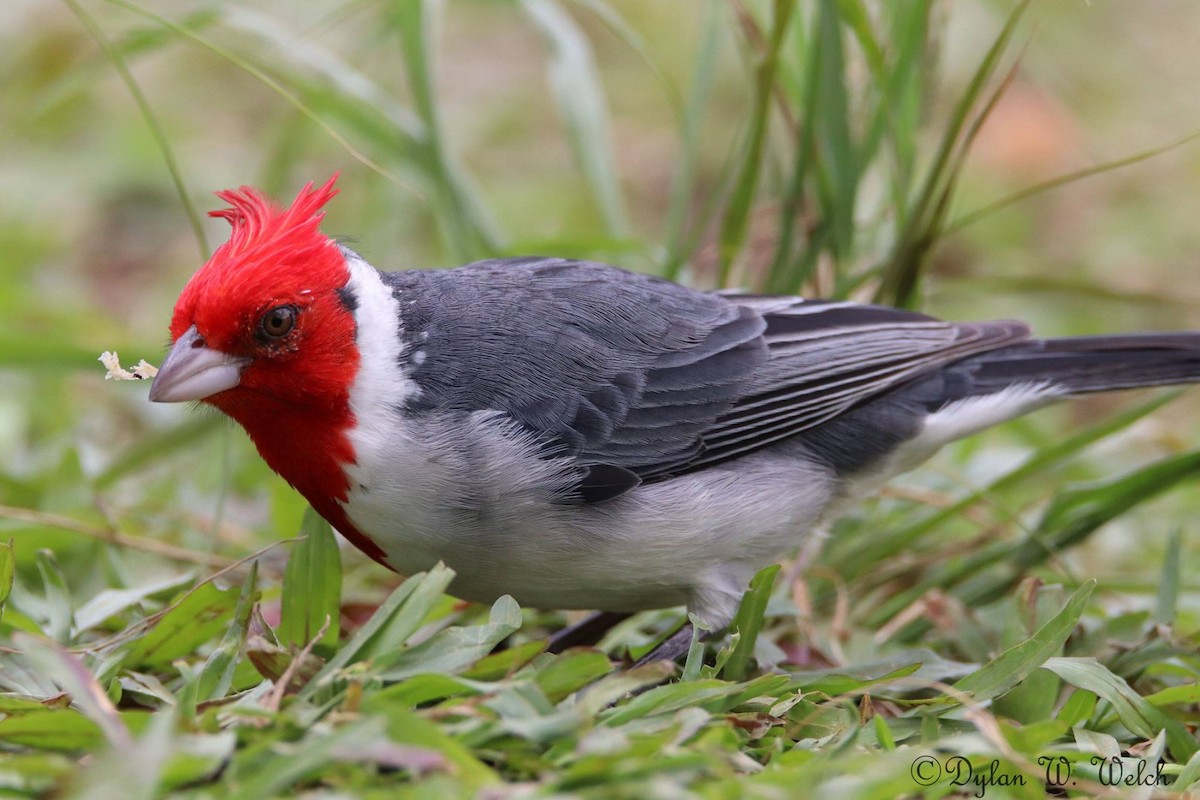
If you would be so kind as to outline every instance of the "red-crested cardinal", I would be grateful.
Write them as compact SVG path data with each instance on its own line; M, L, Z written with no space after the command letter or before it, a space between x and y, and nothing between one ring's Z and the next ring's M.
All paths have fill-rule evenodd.
M151 388L150 400L207 402L242 424L266 462L352 543L386 567L409 574L443 561L457 573L451 588L457 596L486 603L505 593L532 607L629 611L682 604L710 626L726 625L754 572L797 548L830 513L953 440L1071 394L1200 381L1200 333L1166 333L1034 340L1020 321L950 323L908 311L849 302L705 292L605 265L559 258L495 258L454 269L382 272L319 230L323 207L335 194L333 182L304 188L289 208L277 208L251 187L218 193L232 207L212 213L232 224L232 236L190 280L175 307L169 330L174 344Z

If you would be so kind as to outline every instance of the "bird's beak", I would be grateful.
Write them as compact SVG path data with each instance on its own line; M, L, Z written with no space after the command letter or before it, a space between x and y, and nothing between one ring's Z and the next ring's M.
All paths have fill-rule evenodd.
M159 369L149 392L149 400L157 402L178 402L200 400L239 385L242 371L251 359L244 357L235 357L208 347L193 325L179 337Z

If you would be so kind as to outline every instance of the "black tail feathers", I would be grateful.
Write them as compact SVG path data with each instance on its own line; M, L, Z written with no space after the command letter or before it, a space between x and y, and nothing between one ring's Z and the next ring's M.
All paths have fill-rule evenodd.
M1034 340L1004 348L969 359L973 379L972 394L984 394L1022 383L1046 383L1053 394L1068 395L1145 387L1185 384L1200 382L1200 332L1179 332L1097 336Z

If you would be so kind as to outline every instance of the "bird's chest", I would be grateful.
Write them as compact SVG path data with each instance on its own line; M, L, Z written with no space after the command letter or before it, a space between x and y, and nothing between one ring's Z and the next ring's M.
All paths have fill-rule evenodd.
M555 506L546 499L557 469L535 456L529 443L513 437L482 412L393 424L385 429L358 428L351 435L356 457L346 468L349 487L343 507L352 523L384 551L388 565L405 575L426 569L443 560L461 574L484 567L550 526Z

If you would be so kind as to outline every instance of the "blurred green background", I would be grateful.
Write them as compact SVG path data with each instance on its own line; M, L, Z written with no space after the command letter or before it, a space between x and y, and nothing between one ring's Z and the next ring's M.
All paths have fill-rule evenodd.
M75 587L134 583L163 569L139 538L130 549L100 546L113 533L175 543L204 564L295 534L303 504L259 463L243 434L204 410L149 405L144 385L105 382L97 355L116 348L126 362L161 359L173 300L189 276L226 236L225 223L204 218L199 238L163 159L166 142L188 201L201 213L219 206L212 191L252 183L283 199L339 170L341 191L325 224L382 269L450 265L491 254L541 253L591 257L712 287L718 282L872 298L897 236L896 191L914 191L981 60L1014 6L999 2L931 3L927 39L910 74L914 89L889 114L912 135L855 173L849 248L822 251L795 273L772 272L793 169L795 132L806 125L804 101L781 101L766 113L760 164L743 219L730 214L757 115L755 82L770 27L772 3L654 0L404 3L344 2L123 2L18 0L0 5L0 509L0 536L14 536L25 569L35 548L53 548ZM1021 317L1046 335L1199 327L1200 142L1031 197L936 239L912 302L931 313L956 318ZM1148 4L1040 3L1029 9L988 86L997 86L1020 52L1010 83L974 142L945 217L950 226L978 208L1051 178L1156 148L1199 130L1200 6L1186 0ZM924 500L888 499L864 517L979 485L1051 440L1142 397L1099 398L1049 411L954 449L905 482ZM1192 527L1200 499L1190 486L1111 524L1061 568L1151 591L1168 532ZM1200 442L1194 392L1057 471L1020 499L1013 516L1069 480L1111 475ZM836 125L814 134L834 160L822 166L791 250L799 260L823 210L844 201L822 189L838 177ZM843 72L828 90L869 111L873 81L868 50L845 27ZM878 30L902 24L919 3L868 7ZM785 37L778 93L803 75ZM816 37L819 4L795 11ZM393 580L349 556L365 581ZM146 105L141 110L121 72L126 66ZM1190 566L1200 558L1194 535L1184 549ZM1197 569L1184 570L1195 606Z
M306 183L342 173L325 225L381 269L450 266L487 255L544 254L594 258L688 282L900 303L953 319L1023 317L1045 335L1200 328L1200 138L1200 4L1187 0L1128 3L895 0L396 0L205 2L196 0L5 0L0 22L0 790L86 799L173 796L473 796L638 797L943 796L953 788L914 784L914 752L995 760L1030 783L987 796L1041 797L1046 779L1036 761L1048 750L1077 759L1120 752L1165 766L1178 788L1200 785L1196 737L1200 627L1200 391L1130 393L1065 403L952 446L838 523L815 565L760 587L730 643L657 688L671 671L623 669L684 620L680 609L635 614L591 650L543 654L544 635L572 617L500 601L492 611L441 596L450 576L441 569L388 593L401 579L343 547L341 592L333 539L315 524L295 547L305 503L265 467L242 432L208 409L149 404L146 384L105 382L100 351L160 362L176 294L227 232L212 191L250 183L287 202ZM318 622L341 613L310 658L294 657Z

